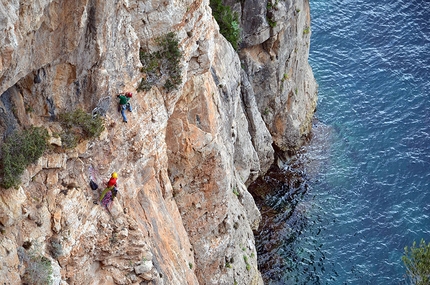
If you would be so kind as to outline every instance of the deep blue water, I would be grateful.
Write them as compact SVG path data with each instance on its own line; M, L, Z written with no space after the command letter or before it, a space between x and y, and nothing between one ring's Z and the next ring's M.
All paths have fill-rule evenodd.
M265 179L273 189L272 193L265 195L260 207L265 218L261 232L257 237L260 268L267 284L402 284L405 279L405 269L401 260L404 248L423 238L430 243L430 6L430 1L394 0L310 0L312 24L310 63L319 86L319 100L313 140L286 169L288 173L284 180L268 175Z

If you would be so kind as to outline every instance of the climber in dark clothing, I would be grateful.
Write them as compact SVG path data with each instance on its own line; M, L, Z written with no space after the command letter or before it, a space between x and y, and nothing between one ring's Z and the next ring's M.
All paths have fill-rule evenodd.
M127 92L124 94L120 94L116 96L119 98L119 108L118 108L121 113L123 120L123 122L127 123L127 118L125 114L125 110L128 109L129 112L132 112L132 109L129 101L132 97L132 93L131 92Z

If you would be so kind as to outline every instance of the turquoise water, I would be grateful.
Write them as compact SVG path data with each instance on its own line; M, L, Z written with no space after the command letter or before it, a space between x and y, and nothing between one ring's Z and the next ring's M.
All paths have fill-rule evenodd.
M282 177L277 173L265 176L265 182L272 190L256 200L265 218L257 238L260 268L267 284L404 284L405 269L401 261L404 246L423 238L430 242L430 5L430 1L370 0L310 0L312 23L310 62L319 86L319 100L313 139L286 168Z

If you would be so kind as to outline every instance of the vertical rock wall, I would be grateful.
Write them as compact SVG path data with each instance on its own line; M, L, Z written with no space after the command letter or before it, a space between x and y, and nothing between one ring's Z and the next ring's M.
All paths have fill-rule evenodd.
M261 284L261 278L256 267L256 254L252 231L252 226L256 230L260 216L253 201L244 184L249 176L252 164L258 166L258 159L247 132L247 124L240 100L240 62L230 45L216 35L215 42L217 48L211 67L203 74L194 76L184 86L181 99L176 103L175 110L168 122L166 139L168 148L169 168L169 175L173 188L173 193L194 249L197 267L196 273L199 280L205 280L203 284L229 284L234 281L246 284ZM236 147L241 153L243 167L237 167L235 157Z
M312 118L316 105L317 86L308 62L310 39L310 18L309 1L287 0L283 1L273 0L266 1L245 1L241 8L243 35L244 40L240 52L240 56L243 63L245 72L254 92L258 108L272 136L275 147L283 152L296 148L301 145L310 131Z
M0 281L17 285L33 277L30 269L47 270L37 266L42 257L49 261L53 284L236 284L261 284L252 230L258 227L260 214L245 186L267 170L274 160L273 145L283 151L296 147L308 132L316 100L316 87L307 60L309 44L309 5L306 0L225 2L241 13L243 43L238 54L220 34L207 0L155 1L107 1L90 0L68 1L13 1L0 0L0 132L4 138L14 131L33 125L46 127L51 135L51 149L23 174L21 186L17 189L0 189ZM172 31L177 34L182 55L182 84L172 92L156 86L148 91L134 92L142 76L139 50L155 51L158 47L155 39ZM100 102L110 102L105 119L106 129L98 140L83 141L74 150L65 150L57 136L63 128L55 119L59 113L81 108L89 112ZM93 203L100 193L88 187L89 166L97 168L101 188L114 170L119 174L119 194L110 212ZM116 93L134 91L128 123L122 123L116 104Z

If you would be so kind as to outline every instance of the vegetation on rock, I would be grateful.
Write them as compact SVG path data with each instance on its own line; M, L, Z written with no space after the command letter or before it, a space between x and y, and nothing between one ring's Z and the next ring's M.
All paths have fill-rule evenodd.
M430 243L426 244L422 238L418 247L417 246L414 240L412 247L408 248L407 246L404 248L405 252L402 258L407 270L407 274L412 284L421 285L430 284Z
M28 165L37 161L43 154L47 147L47 139L49 138L48 131L42 127L32 127L22 131L16 131L7 137L1 148L0 172L1 186L5 188L16 187L21 183L20 177Z
M310 27L308 26L306 26L303 31L304 36L305 35L310 33Z
M272 28L276 27L277 23L275 19L274 14L272 10L273 10L276 8L274 7L278 5L278 0L277 0L273 3L272 4L269 0L266 6L267 11L266 18L270 27Z
M145 74L138 86L137 91L149 91L153 86L165 81L163 86L168 92L174 89L177 89L182 82L180 62L182 54L179 48L179 42L175 33L171 32L163 36L156 39L159 49L157 51L150 53L141 48L140 53L140 60L143 66L140 71ZM168 77L164 81L164 75Z
M239 18L237 13L232 11L229 6L223 5L222 0L210 0L210 6L212 10L212 14L216 20L218 24L220 29L220 33L230 42L235 50L237 50L239 45L240 37L240 33Z
M52 283L52 277L53 271L51 262L48 258L33 250L28 254L21 246L18 250L18 256L21 263L25 264L25 271L22 280L23 284L44 285Z
M60 136L62 141L63 147L68 148L74 148L79 142L83 140L92 138L99 137L105 128L103 119L99 116L94 117L80 109L74 110L76 111L65 113L59 114L59 120L65 130Z
M25 273L24 278L27 284L42 285L51 284L52 280L52 275L53 271L51 261L47 258L43 256L31 256L29 264L26 269Z

